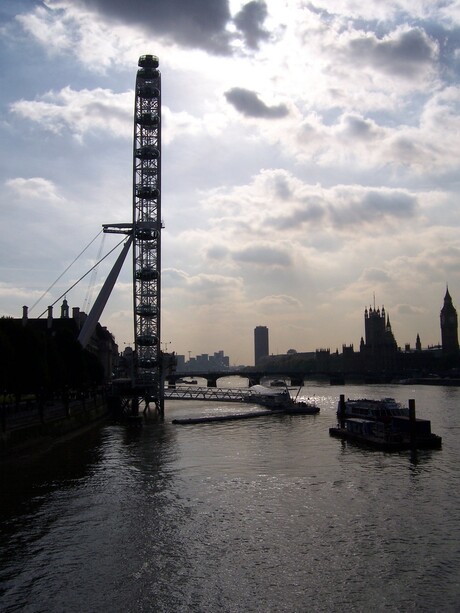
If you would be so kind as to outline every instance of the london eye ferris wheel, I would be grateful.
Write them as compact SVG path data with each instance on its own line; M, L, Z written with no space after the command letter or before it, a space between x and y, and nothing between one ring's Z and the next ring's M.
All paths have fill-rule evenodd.
M160 315L161 301L161 102L161 77L158 57L151 55L143 55L139 59L135 90L133 157L133 283L135 361L134 378L134 385L145 389L155 398L161 397L161 385Z

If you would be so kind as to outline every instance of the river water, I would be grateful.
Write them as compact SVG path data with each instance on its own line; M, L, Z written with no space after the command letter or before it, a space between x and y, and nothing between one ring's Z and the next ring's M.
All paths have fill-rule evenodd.
M314 383L300 393L315 397L322 410L318 416L270 416L249 420L187 426L171 424L173 417L241 411L241 405L167 400L164 424L152 419L137 431L107 422L52 449L47 455L17 466L3 466L0 510L0 611L5 612L265 612L406 611L460 611L460 388L412 386L347 386L338 388ZM417 416L432 419L432 430L443 437L443 450L391 453L363 449L330 437L327 429L334 424L339 392L351 398L392 396L407 404L408 398L416 398Z

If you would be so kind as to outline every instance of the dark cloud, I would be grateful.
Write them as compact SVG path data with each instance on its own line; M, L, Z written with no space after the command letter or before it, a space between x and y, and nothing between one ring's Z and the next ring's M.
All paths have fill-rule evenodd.
M428 67L436 60L437 46L421 28L415 28L408 31L399 32L394 38L381 40L372 35L352 40L350 46L352 58L360 64L370 64L375 68L391 74L412 78Z
M269 119L275 119L285 117L288 113L288 108L282 104L270 107L260 100L258 96L255 92L242 88L233 88L225 93L225 96L228 102L233 105L236 110L248 117L255 117Z
M182 46L203 49L211 53L223 55L231 55L231 43L234 36L226 28L232 21L228 0L72 0L73 3L78 3L88 9L96 12L106 19L139 27L162 38L167 38ZM253 0L242 7L233 22L248 47L256 50L260 42L270 36L262 27L267 14L267 8L264 0Z
M402 163L407 163L409 164L416 161L420 158L420 153L419 146L407 137L399 136L393 141L391 148L394 158L398 160Z
M405 218L413 216L417 203L414 197L400 192L392 193L379 192L375 191L370 191L365 196L363 200L363 205L362 209L369 212L372 218L384 216L390 216L400 218Z
M293 210L290 214L274 217L267 222L270 226L279 230L289 230L301 227L305 223L317 223L324 219L326 214L324 207L319 204L306 204L302 207L299 207Z
M167 37L179 44L184 46L201 48L216 54L230 54L230 36L226 29L227 24L231 21L231 17L227 0L74 0L87 8L115 21L140 27L161 37Z
M263 1L254 0L246 4L234 18L234 23L243 35L248 48L257 49L260 42L269 38L269 33L261 27L266 18L268 13L266 3Z
M346 130L347 136L362 140L368 140L373 138L375 132L375 128L374 124L370 121L357 116L349 115L345 120Z
M383 229L383 222L398 222L403 219L409 219L415 217L418 206L417 199L413 196L401 191L384 191L370 190L364 194L350 200L347 205L343 207L337 206L330 207L329 211L332 221L336 227L344 227L366 225L373 224L377 230L379 226Z
M277 175L274 179L274 185L275 193L276 197L283 201L287 201L292 195L291 189L287 180L285 176Z

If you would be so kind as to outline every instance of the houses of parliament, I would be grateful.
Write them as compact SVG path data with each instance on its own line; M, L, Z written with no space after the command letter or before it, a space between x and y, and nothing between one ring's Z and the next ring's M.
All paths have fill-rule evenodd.
M338 350L333 353L328 349L319 349L309 354L290 352L285 356L275 356L268 358L264 366L270 368L283 366L294 371L301 370L308 372L354 374L383 380L401 376L424 376L434 373L460 372L460 357L458 335L458 315L447 287L440 313L441 345L422 349L419 333L417 335L414 349L407 346L403 349L398 346L392 330L389 314L383 308L369 307L364 310L364 336L360 341L359 348L356 352L353 345L343 345L341 354Z

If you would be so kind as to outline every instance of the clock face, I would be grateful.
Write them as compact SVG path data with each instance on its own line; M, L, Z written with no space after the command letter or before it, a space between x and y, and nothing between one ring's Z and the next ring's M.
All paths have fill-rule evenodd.
M449 315L442 315L441 317L441 321L442 325L447 325L445 324L452 325L457 325L457 318L455 314L451 314Z

